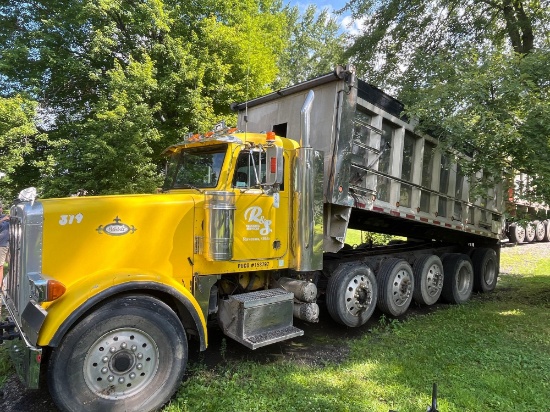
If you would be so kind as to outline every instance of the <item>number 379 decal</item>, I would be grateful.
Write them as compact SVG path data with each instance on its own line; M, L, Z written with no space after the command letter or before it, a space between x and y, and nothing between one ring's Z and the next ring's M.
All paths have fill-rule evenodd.
M75 215L61 215L60 217L59 224L63 226L69 224L69 225L75 223L73 222L80 223L83 219L83 214L79 213Z

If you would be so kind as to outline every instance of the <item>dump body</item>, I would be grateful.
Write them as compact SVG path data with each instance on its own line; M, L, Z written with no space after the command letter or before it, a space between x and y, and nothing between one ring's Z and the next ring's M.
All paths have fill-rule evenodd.
M311 117L311 147L324 152L324 173L323 194L325 207L324 248L326 252L334 252L342 248L347 228L351 228L427 240L434 239L459 243L495 244L502 231L503 194L501 185L496 186L479 199L470 198L470 181L462 174L455 158L464 154L443 152L439 149L437 140L427 135L415 132L414 124L402 116L403 104L376 88L356 78L354 68L339 68L333 73L233 107L239 114L238 126L242 129L261 130L274 130L277 134L294 138L299 135L300 121L295 109L304 99L307 92L312 89L316 95Z

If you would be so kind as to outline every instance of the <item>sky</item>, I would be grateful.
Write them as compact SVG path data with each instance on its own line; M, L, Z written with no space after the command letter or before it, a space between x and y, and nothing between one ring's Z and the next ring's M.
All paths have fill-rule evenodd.
M322 9L326 7L329 7L335 10L337 10L343 8L346 3L346 0L315 0L309 2L312 3L316 4L319 9Z

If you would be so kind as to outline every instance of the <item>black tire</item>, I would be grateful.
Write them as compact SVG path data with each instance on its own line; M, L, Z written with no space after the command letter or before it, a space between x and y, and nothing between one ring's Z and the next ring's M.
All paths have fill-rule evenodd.
M373 314L378 299L376 279L373 272L368 266L359 264L345 264L339 266L329 279L326 292L326 303L329 313L334 320L339 323L351 327L359 327L365 324Z
M437 302L441 294L444 278L443 266L439 257L435 255L420 255L413 264L414 284L414 288L413 299L418 303L424 305L431 305Z
M410 265L404 260L396 258L391 258L384 261L381 265L377 275L378 289L378 308L384 313L393 316L400 316L406 312L412 300L414 289L414 278L413 271Z
M535 227L535 239L538 243L543 241L546 234L546 228L543 222L537 220L532 223Z
M550 241L550 223L548 220L544 220L543 222L545 229L545 234L543 238L543 241L546 242Z
M512 223L509 227L509 231L508 235L510 242L515 243L523 243L525 240L525 229L520 225L516 223Z
M164 302L149 296L123 296L112 300L95 310L68 332L59 346L53 350L48 367L48 386L53 399L60 409L66 411L150 411L158 409L170 399L182 381L188 357L186 333L176 314Z
M443 260L444 279L443 288L441 294L441 298L448 303L459 304L467 302L471 296L473 288L474 280L473 267L470 259L467 255L451 253L445 256Z
M499 269L497 255L493 249L487 248L480 248L475 250L472 256L472 261L474 273L474 291L486 293L494 290L496 286L497 282Z
M533 242L535 240L535 236L536 232L535 229L535 225L532 223L534 222L529 222L526 224L525 231L525 241L529 243Z

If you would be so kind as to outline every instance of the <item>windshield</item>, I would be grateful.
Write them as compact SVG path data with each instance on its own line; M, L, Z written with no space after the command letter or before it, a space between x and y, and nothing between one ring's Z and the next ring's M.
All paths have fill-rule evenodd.
M186 149L172 156L169 161L164 188L167 189L188 188L192 187L201 188L213 188L217 186L218 181L227 149L227 145L222 145L204 146Z

